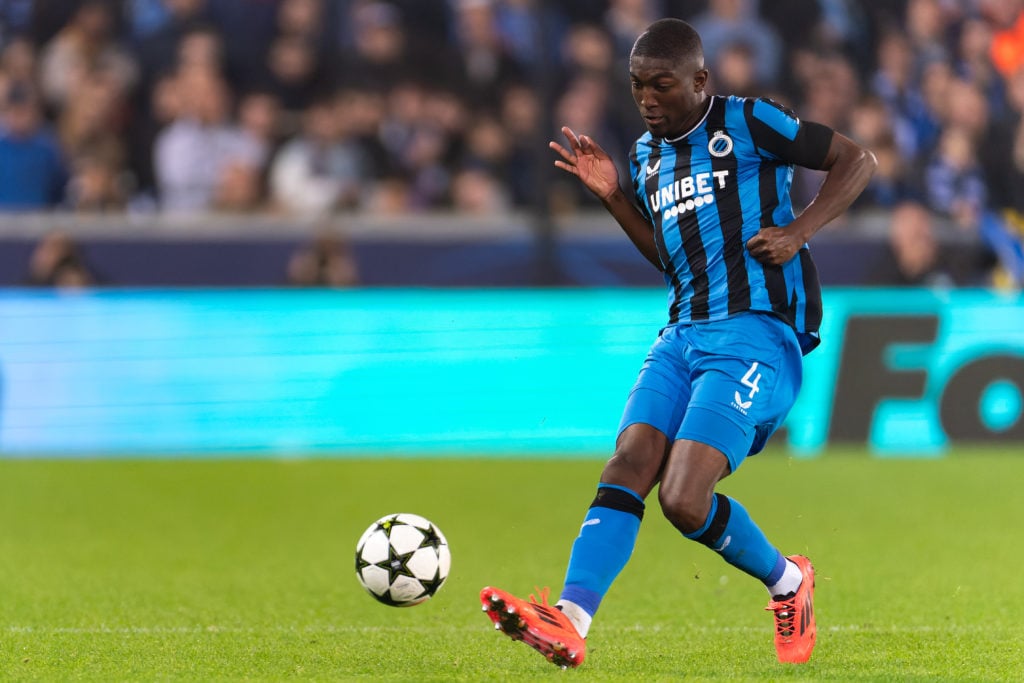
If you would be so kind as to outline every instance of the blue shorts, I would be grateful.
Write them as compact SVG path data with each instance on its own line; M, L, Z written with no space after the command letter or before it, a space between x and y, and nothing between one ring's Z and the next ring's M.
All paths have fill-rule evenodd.
M649 424L665 434L670 440L687 439L710 445L725 454L734 472L746 457L760 452L771 435L783 421L796 400L802 381L802 354L794 330L784 322L768 314L745 313L724 320L671 326L663 330L651 348L628 399L618 432L635 423Z

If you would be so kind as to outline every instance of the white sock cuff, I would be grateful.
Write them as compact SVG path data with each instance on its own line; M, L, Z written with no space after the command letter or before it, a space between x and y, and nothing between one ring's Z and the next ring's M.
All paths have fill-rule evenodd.
M769 593L773 598L794 593L798 590L802 581L802 573L799 567L793 562L787 558L786 561L786 567L782 576L776 584L767 587Z
M574 626L581 637L586 638L588 632L592 621L593 617L577 604L567 600L559 600L556 604L562 611Z

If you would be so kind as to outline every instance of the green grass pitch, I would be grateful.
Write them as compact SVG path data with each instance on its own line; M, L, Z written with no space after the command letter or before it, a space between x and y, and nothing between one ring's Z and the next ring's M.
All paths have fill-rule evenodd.
M479 610L477 593L487 582L522 594L549 583L557 596L571 542L593 493L602 460L437 459L253 461L0 461L0 680L365 680L369 681L672 680L983 681L1022 680L1024 666L1024 453L964 450L937 460L881 460L855 452L832 452L808 461L771 451L750 461L722 489L741 500L784 552L806 552L817 565L819 645L809 665L779 665L774 658L765 590L706 550L681 538L651 505L632 561L608 594L588 641L587 662L578 670L561 672L525 646L495 633ZM372 520L391 512L416 512L436 522L448 537L454 558L450 580L433 600L408 610L384 607L365 594L354 578L353 545Z

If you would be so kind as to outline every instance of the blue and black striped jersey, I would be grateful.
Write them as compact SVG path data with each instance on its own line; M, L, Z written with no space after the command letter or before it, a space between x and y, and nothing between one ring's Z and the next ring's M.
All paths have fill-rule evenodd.
M806 124L771 100L714 96L709 98L706 114L692 130L675 139L653 138L649 132L637 140L630 154L630 170L637 202L651 222L670 297L669 324L722 319L747 310L774 313L795 328L805 354L817 346L822 311L819 278L806 244L790 261L780 266L762 265L745 249L745 243L763 227L788 225L794 218L789 193L795 164L819 169L826 158L832 132L817 124Z

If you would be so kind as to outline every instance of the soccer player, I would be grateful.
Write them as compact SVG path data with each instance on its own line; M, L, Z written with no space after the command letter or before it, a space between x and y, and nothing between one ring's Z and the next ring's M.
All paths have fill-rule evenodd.
M632 93L648 132L638 139L630 154L633 197L622 190L614 163L594 139L563 127L568 147L552 142L557 167L574 175L599 198L641 254L663 273L670 292L669 320L653 344L626 403L613 456L605 466L595 496L572 548L561 598L552 607L544 596L527 601L490 586L481 591L483 609L501 632L529 644L558 666L577 666L585 659L585 639L602 599L632 553L649 492L659 483L658 500L664 515L687 538L702 544L767 587L777 656L781 662L807 662L817 634L813 611L814 569L806 556L784 556L765 536L740 502L715 491L716 484L761 450L793 405L802 380L802 356L817 346L822 303L819 282L806 242L824 225L844 212L867 184L877 164L872 153L823 125L802 120L770 100L707 95L707 76L699 34L683 20L663 19L651 24L636 40L629 59ZM794 216L789 195L794 165L828 171L816 197L799 216Z

